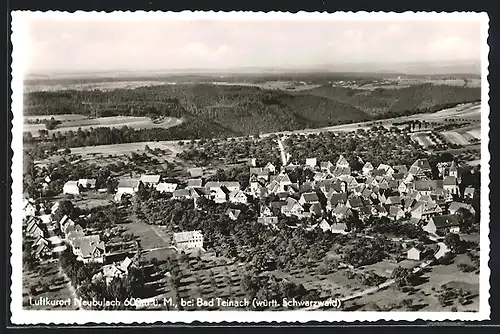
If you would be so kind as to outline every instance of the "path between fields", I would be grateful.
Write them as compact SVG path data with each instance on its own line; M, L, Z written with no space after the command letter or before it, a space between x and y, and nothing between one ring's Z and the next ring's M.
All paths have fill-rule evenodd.
M362 297L369 294L377 292L390 286L397 282L395 279L391 279L381 284L368 288L362 291L355 293L351 295L340 298L341 305L345 302L354 299ZM424 262L417 266L413 268L412 273L414 274L419 272L431 264L435 259L439 259L443 257L449 250L443 242L438 242L437 243L437 239L430 239L436 242L440 248L436 253L434 258L430 260ZM307 311L316 310L324 307L325 306L320 304L316 305L305 308L298 309L295 311Z

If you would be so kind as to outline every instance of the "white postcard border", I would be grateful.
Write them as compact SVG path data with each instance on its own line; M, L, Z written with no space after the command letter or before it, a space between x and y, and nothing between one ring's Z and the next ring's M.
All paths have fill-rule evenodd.
M394 321L412 321L416 320L437 321L455 320L464 321L486 320L490 318L490 269L488 264L490 255L489 225L490 221L489 184L490 161L489 142L489 100L488 65L489 46L487 42L489 21L487 13L459 12L448 13L422 12L387 13L383 12L338 12L334 13L302 12L294 13L278 12L202 12L198 11L168 12L88 12L78 11L74 13L53 11L13 11L12 16L12 98L13 126L11 147L14 153L12 160L12 183L11 214L12 221L11 248L11 323L16 324L32 325L43 324L148 324L157 322L170 323L191 323L196 321L209 323L232 322L246 323L263 322L272 322L303 323L311 321L332 322L377 321L381 320ZM85 20L153 20L163 19L178 20L207 19L226 20L346 20L354 21L361 20L377 21L388 20L479 20L481 24L482 43L481 50L481 174L480 284L479 312L368 312L352 311L348 312L310 311L197 311L193 312L173 311L49 311L22 310L22 246L20 241L22 237L22 176L23 166L22 145L23 80L29 47L27 39L26 19L58 19Z

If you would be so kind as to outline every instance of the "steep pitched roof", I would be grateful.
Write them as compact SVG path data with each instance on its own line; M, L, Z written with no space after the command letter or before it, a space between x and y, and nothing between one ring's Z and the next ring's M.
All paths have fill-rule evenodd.
M302 196L304 199L306 203L311 203L320 201L319 200L318 195L314 192L310 192L312 193L306 193L302 194Z
M348 162L343 155L340 155L336 163L337 166L342 165L346 165L350 164Z
M438 228L444 228L458 226L459 224L458 217L455 215L443 215L441 216L436 216L432 217L432 219L437 229Z

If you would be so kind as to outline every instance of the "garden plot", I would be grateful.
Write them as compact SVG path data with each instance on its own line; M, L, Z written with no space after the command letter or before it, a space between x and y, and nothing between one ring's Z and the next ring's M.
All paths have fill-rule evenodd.
M461 133L454 131L445 131L447 132L442 132L442 134L447 141L451 144L453 144L463 146L469 145L470 143Z
M125 126L136 129L148 129L157 127L162 128L169 128L181 124L182 120L175 118L168 117L160 121L156 122L150 118L146 117L118 116L108 117L90 118L80 115L74 115L75 117L67 118L72 115L63 115L63 117L59 117L60 123L56 129L48 130L49 136L60 131L62 133L70 131L76 132L78 129L87 130L91 128L107 127L112 128L121 128ZM34 124L27 123L23 125L23 132L30 132L34 137L39 136L39 130L46 130L46 126L44 123ZM41 116L33 116L32 119L42 119ZM57 119L55 116L46 116L45 119L53 117Z

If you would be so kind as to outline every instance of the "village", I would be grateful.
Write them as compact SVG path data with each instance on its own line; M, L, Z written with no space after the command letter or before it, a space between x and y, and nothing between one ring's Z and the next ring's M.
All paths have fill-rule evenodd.
M420 158L410 165L390 165L382 163L375 166L369 161L363 162L356 171L342 154L334 161L319 161L314 157L306 158L302 163L290 162L290 155L285 154L282 142L279 137L275 146L281 150L282 166L268 162L259 166L256 158L250 158L247 167L249 178L244 188L237 180L206 178L203 167L189 168L189 178L178 182L166 181L159 174L143 174L138 177L121 177L110 195L117 211L134 211L133 217L152 215L141 220L150 222L162 215L154 207L163 203L181 203L183 210L192 210L210 215L211 210L223 210L223 218L219 216L219 225L238 230L237 225L231 227L227 222L245 225L257 225L270 233L288 233L299 230L319 236L325 254L336 247L330 240L377 240L382 236L392 248L379 257L365 259L353 249L346 255L346 248L339 250L334 264L351 272L348 276L387 257L397 264L390 269L361 272L366 277L376 277L377 291L394 283L398 286L429 265L448 261L452 254L471 253L469 263L459 265L467 272L477 271L477 236L479 231L477 207L479 192L461 173L461 169L454 160L431 165L428 159ZM187 257L189 262L204 262L203 257L214 251L214 259L223 256L225 262L246 265L254 276L280 268L277 260L269 255L262 261L254 254L244 259L250 245L238 245L221 253L219 242L204 225L183 223L196 228L187 229L178 224L163 230L157 225L152 225L155 233L165 242L164 246L145 249L133 236L115 239L109 236L117 231L112 228L100 229L84 227L92 214L82 214L75 218L68 203L83 196L101 196L110 190L96 188L96 179L79 179L65 181L59 201L41 203L28 197L24 201L24 235L31 240L31 252L38 261L61 261L61 256L70 256L71 260L92 267L92 282L102 281L108 286L115 281L124 281L132 267L155 267L154 262L145 264L141 259L145 253L170 253L169 257ZM347 302L374 293L373 283L368 293L356 287L355 292L338 288L338 296ZM319 290L317 298L325 298L330 290L322 291L318 284L310 284ZM327 255L324 261L328 268L324 275L329 275L333 271ZM181 294L177 288L173 296L178 299ZM319 262L315 270L320 271L323 263ZM45 183L50 183L50 175L46 175ZM467 296L464 306L472 303ZM190 291L185 291L185 298L190 297ZM172 267L164 275L171 276ZM155 205L154 198L162 198ZM32 293L40 293L38 286ZM231 236L236 231L227 231ZM396 249L398 254L389 254ZM287 274L279 279L287 279ZM367 253L376 251L362 250Z

